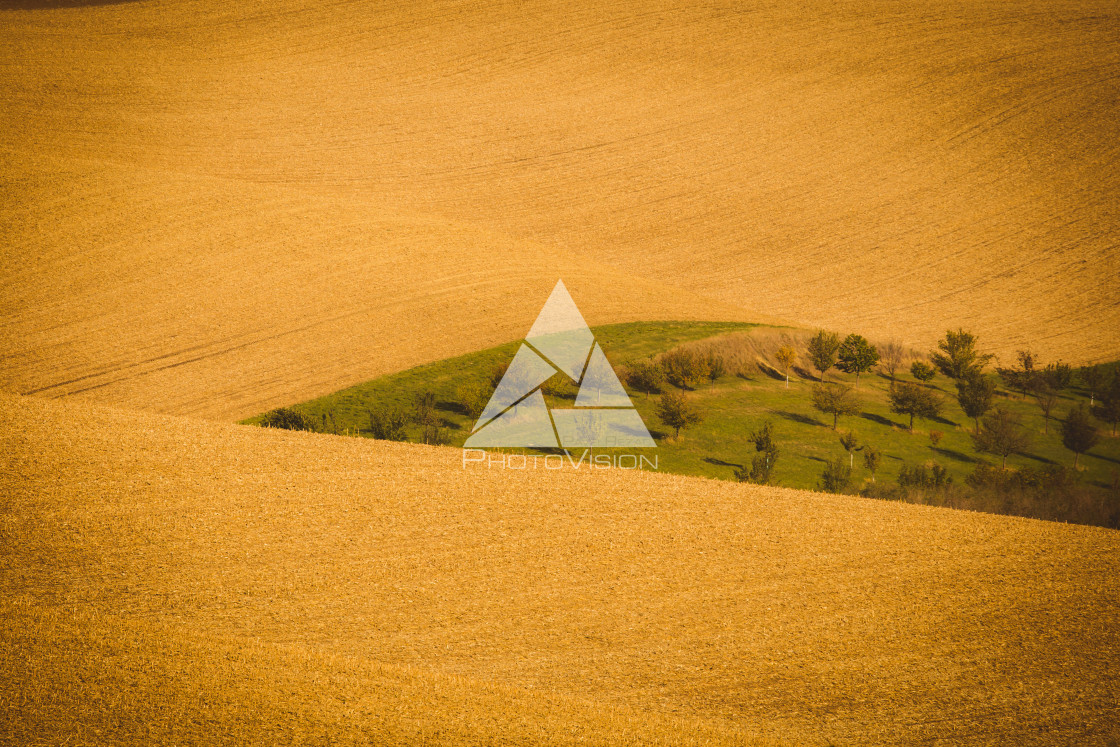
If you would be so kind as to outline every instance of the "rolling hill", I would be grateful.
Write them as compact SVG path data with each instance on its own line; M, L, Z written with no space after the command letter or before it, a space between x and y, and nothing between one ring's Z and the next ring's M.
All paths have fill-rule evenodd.
M270 743L280 736L297 743L603 743L976 744L1083 744L1117 735L1120 538L1109 530L624 470L506 471L463 467L459 450L250 428L27 397L0 396L0 489L3 517L0 739L111 744L143 742Z
M597 323L660 318L757 319L760 314L929 345L946 327L964 325L1005 357L1021 346L1076 362L1120 356L1116 117L1120 75L1120 21L1114 3L893 2L871 6L637 2L556 5L440 2L416 6L294 0L258 5L196 1L103 4L8 2L0 12L0 311L0 386L230 420L413 365L517 338L546 286L563 276Z

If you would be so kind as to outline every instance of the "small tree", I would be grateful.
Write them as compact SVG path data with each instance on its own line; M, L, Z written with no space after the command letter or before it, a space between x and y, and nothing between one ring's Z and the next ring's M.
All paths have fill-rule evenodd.
M885 344L882 349L881 367L887 372L892 383L894 382L897 370L901 367L903 358L905 353L903 346L898 342L892 341Z
M871 474L871 482L875 482L878 468L880 467L882 455L880 451L869 445L864 445L863 455L864 463Z
M1067 448L1075 453L1074 469L1077 469L1080 455L1092 449L1099 441L1099 434L1096 427L1092 423L1088 413L1084 406L1079 404L1070 411L1062 422L1061 427L1062 441Z
M1030 439L1018 415L1001 407L997 407L985 415L972 438L978 451L1002 457L1002 469L1006 469L1006 458L1013 453L1020 453L1030 446Z
M785 385L788 389L789 379L789 371L796 362L797 358L797 353L793 347L788 345L784 345L777 350L774 357L782 368L785 378Z
M1120 371L1116 371L1108 387L1102 391L1100 404L1095 410L1095 414L1103 421L1111 425L1112 433L1115 437L1117 430L1117 426L1120 421Z
M705 358L688 349L676 349L664 354L660 359L660 363L668 380L678 387L686 389L695 389L705 380L709 377L710 369Z
M1044 433L1048 433L1048 423L1050 419L1052 411L1057 402L1058 396L1058 391L1051 386L1046 379L1037 376L1031 388L1031 393L1044 416Z
M404 413L396 409L378 408L369 410L369 431L372 437L379 440L404 441L407 437L405 431L407 419Z
M484 386L477 384L464 384L457 389L456 396L464 411L470 418L476 419L480 416L489 400L490 394Z
M736 470L735 475L740 482L747 481L760 484L769 484L774 466L780 451L773 437L772 424L767 420L761 428L749 435L747 439L754 443L757 454L753 457L750 470Z
M709 350L703 357L704 364L707 370L707 375L709 380L714 382L725 375L727 370L725 359L713 350Z
M939 351L930 352L930 359L944 375L955 380L963 378L970 371L981 371L994 356L980 353L976 349L977 337L971 333L959 328L955 333L950 329L938 344Z
M627 382L633 389L645 393L647 400L651 393L660 393L665 384L666 379L664 369L656 362L648 359L630 363L627 367Z
M910 371L913 377L927 385L936 375L936 369L932 366L922 361L914 361L911 366Z
M933 390L911 382L899 382L892 386L888 393L891 411L897 414L909 415L909 431L913 432L914 421L915 417L923 419L928 418L934 418L939 415L943 400Z
M290 408L279 408L269 412L262 418L261 425L265 427L301 431L315 431L313 420L302 413Z
M1019 368L998 368L997 372L1009 388L1019 391L1024 398L1031 388L1035 373L1034 366L1035 359L1033 353L1028 350L1020 350L1017 354Z
M833 424L832 429L836 430L839 416L855 415L859 410L859 402L855 395L851 386L838 383L819 383L813 386L812 395L812 403L814 408L821 412L833 416Z
M994 377L982 374L975 370L970 372L957 381L958 401L965 414L974 420L977 430L979 429L979 419L991 409L996 387L996 382Z
M849 431L848 433L839 435L839 441L842 446L849 455L849 467L854 467L854 452L862 448L859 444L857 434L853 431Z
M843 462L842 457L827 461L817 486L821 490L834 493L840 493L849 486L851 479L851 467Z
M417 393L413 398L413 408L412 415L414 422L422 426L436 425L440 425L442 421L438 414L437 407L437 399L435 393L429 390L425 390Z
M861 373L870 371L879 361L880 355L876 347L869 344L865 337L853 333L848 335L838 350L838 359L837 368L845 373L856 374L856 387Z
M657 415L665 425L675 429L675 438L679 439L681 430L692 426L702 421L702 416L700 412L682 392L671 390L664 393L660 398L657 410Z
M836 364L836 358L840 345L838 334L821 330L808 342L808 354L813 366L820 372L820 381L823 382L826 372Z
M1086 389L1090 395L1090 407L1094 406L1096 396L1106 385L1108 380L1106 368L1098 364L1092 364L1080 368L1079 372L1079 376Z
M1072 370L1069 365L1059 362L1049 364L1037 372L1036 377L1058 393L1068 388L1072 382Z
M944 436L944 432L937 430L929 430L929 436L930 440L933 447L936 447Z

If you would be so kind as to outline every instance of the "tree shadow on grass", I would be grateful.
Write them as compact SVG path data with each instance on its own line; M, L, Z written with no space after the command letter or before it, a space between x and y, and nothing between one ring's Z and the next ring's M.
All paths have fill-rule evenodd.
M906 425L901 425L887 418L877 414L863 412L865 413L860 413L860 417L888 427L899 427L905 429Z
M952 460L965 463L977 463L979 460L973 457L958 451L950 449L936 447L932 447L932 450L941 455Z
M1120 464L1120 459L1100 454L1088 453L1082 456L1095 458L1114 463Z
M799 413L777 410L772 412L778 416L803 424L817 426L825 426L826 424L814 418Z
M1020 452L1020 455L1028 459L1051 465L1058 464L1054 461L1046 457L1032 453L1024 452Z
M723 460L710 457L704 457L703 461L713 465L731 467L738 469L744 469L744 466L741 464L728 462Z
M764 363L760 362L757 364L761 373L774 380L785 382L785 375L780 371Z

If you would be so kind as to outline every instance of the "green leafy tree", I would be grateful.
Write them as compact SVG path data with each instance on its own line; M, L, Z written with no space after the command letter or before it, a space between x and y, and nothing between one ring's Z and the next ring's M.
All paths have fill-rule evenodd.
M773 430L771 422L767 421L758 430L751 433L747 438L754 444L757 454L753 457L750 469L736 470L735 475L740 482L747 481L759 484L770 484L773 470L779 454L780 450L773 438Z
M463 409L464 413L473 419L477 419L481 414L489 400L490 394L486 387L478 384L464 384L457 389L456 397Z
M833 424L832 429L836 430L839 417L858 414L860 405L851 386L838 383L819 383L813 386L812 395L812 403L814 408L821 412L833 416Z
M779 347L775 354L775 358L781 367L785 377L785 385L788 389L790 370L796 362L798 356L796 350L791 346L786 345Z
M959 328L955 333L950 329L938 343L938 350L930 353L930 359L944 375L955 380L961 379L968 373L972 371L980 372L994 356L990 354L978 353L976 346L978 337Z
M834 493L839 493L847 489L851 481L851 467L842 461L842 457L827 461L817 486L818 490L822 490Z
M933 390L911 382L898 382L888 390L891 411L895 413L909 416L909 431L913 432L914 421L915 417L922 419L938 417L943 403L942 400Z
M660 393L665 385L666 379L664 369L656 362L649 359L633 362L627 366L627 382L633 389L645 393L647 400L651 393Z
M836 364L836 357L840 347L840 340L836 333L820 330L808 343L808 353L811 363L820 373L820 381L823 382L826 372Z
M1044 416L1044 433L1048 433L1048 425L1053 409L1057 402L1059 395L1058 391L1049 384L1047 380L1041 377L1036 377L1031 389L1031 393Z
M369 410L369 431L372 437L379 440L398 441L403 441L407 439L406 432L407 416L399 410L378 408Z
M996 389L996 382L993 376L982 374L974 370L957 381L958 401L965 415L973 419L978 430L980 426L979 419L991 409Z
M1061 430L1063 445L1075 453L1074 469L1078 469L1078 462L1080 455L1092 449L1099 441L1099 432L1092 422L1088 413L1083 405L1077 405L1068 413L1066 418L1062 421Z
M1093 365L1082 366L1079 371L1079 377L1090 395L1090 407L1094 407L1096 395L1106 386L1108 381L1107 370L1099 364L1091 364Z
M675 438L679 439L681 431L690 427L702 421L702 414L683 393L675 390L670 390L661 395L657 410L657 415L664 424L675 429Z
M677 387L685 389L695 389L704 381L709 378L710 370L706 359L694 351L686 349L676 349L665 354L660 358L660 363L665 372L666 378Z
M1010 389L1019 391L1021 395L1025 397L1032 387L1035 373L1035 356L1030 350L1020 350L1017 354L1019 368L998 368L997 372Z
M1035 379L1043 382L1052 389L1060 393L1071 385L1072 381L1072 370L1069 365L1059 362L1049 364L1037 372Z
M707 369L707 373L709 380L714 382L725 375L727 371L726 363L724 358L713 350L709 350L704 356L704 363Z
M869 445L864 445L863 456L865 466L871 474L871 481L875 483L877 471L881 464L882 452Z
M1002 469L1006 469L1006 460L1009 455L1025 451L1030 445L1030 438L1019 415L1002 407L997 407L984 415L982 420L972 438L976 449L980 452L1002 457Z
M932 366L920 360L912 363L910 371L913 377L927 385L936 375L936 369Z
M857 387L861 373L870 371L880 360L880 355L876 347L869 344L863 336L854 333L848 335L838 349L838 361L836 365L838 369L846 373L855 374Z

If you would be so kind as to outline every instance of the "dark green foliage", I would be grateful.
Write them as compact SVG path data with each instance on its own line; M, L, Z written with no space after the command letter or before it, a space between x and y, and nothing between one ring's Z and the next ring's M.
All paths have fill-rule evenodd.
M854 452L860 450L858 438L854 431L839 435L839 441L841 445L849 455L849 466L854 466Z
M898 480L898 485L903 488L917 488L936 491L942 490L952 483L952 479L946 468L934 462L925 464L903 465L900 469Z
M778 457L780 450L773 438L773 429L770 421L766 421L763 426L749 435L747 439L754 443L757 454L753 457L750 469L735 470L735 476L741 482L747 481L760 484L769 484L774 466Z
M858 384L860 374L871 370L880 361L880 356L876 347L870 345L864 336L852 333L848 335L838 349L838 357L837 368L842 371L856 376L856 384Z
M838 383L819 383L813 386L812 395L812 403L814 408L821 412L833 417L832 429L836 430L839 416L853 415L858 413L860 405L851 386Z
M923 418L934 418L938 416L943 402L940 396L929 388L910 382L900 382L892 385L888 393L891 411L895 413L909 416L909 430L913 432L914 417Z
M1094 406L1096 397L1108 383L1109 378L1107 369L1099 364L1084 366L1079 369L1079 377L1090 396L1090 407Z
M668 380L676 386L683 389L694 389L710 377L710 370L706 358L691 350L685 349L677 349L667 353L661 357L660 363Z
M922 361L914 361L911 366L910 372L914 378L924 383L930 382L936 376L936 369L932 366Z
M497 388L508 369L510 363L507 362L496 365L491 372L490 379L490 387L491 391Z
M412 418L414 422L422 426L437 425L441 424L441 419L438 414L436 406L437 400L435 393L429 390L427 390L416 393L413 399L413 407Z
M407 422L406 414L396 409L378 408L369 410L369 431L372 437L379 440L398 441L403 441L407 439L405 429Z
M930 361L946 376L955 380L960 379L970 372L980 372L994 356L980 353L976 349L977 336L958 328L956 332L949 330L938 344L939 350L930 353Z
M486 387L476 384L466 384L459 387L456 391L456 396L464 411L470 418L477 419L481 414L489 400L491 392Z
M714 351L709 351L704 358L704 362L708 370L708 377L711 381L715 381L726 374L726 364L724 358Z
M301 431L315 431L316 429L312 419L291 408L279 408L266 413L260 424L265 427Z
M879 450L869 445L865 445L863 449L863 458L865 466L871 474L873 483L876 478L876 474L881 464L882 454Z
M1091 421L1088 412L1083 405L1077 405L1068 414L1061 424L1061 432L1063 445L1075 453L1074 469L1077 468L1080 455L1092 449L1099 441L1099 433Z
M1034 380L1043 382L1047 386L1055 391L1060 392L1068 388L1072 382L1072 370L1069 365L1059 362L1049 364L1036 372Z
M983 416L983 420L978 425L977 430L972 437L976 449L980 452L1002 457L1002 468L1006 468L1006 460L1009 455L1025 451L1030 446L1030 439L1018 415L1000 406Z
M836 357L840 347L840 340L836 333L820 330L809 342L807 348L809 357L812 364L820 373L820 379L823 383L826 372L836 364Z
M966 415L975 421L977 430L979 427L979 419L991 409L996 389L996 381L993 376L982 374L976 371L972 371L957 381L958 402Z
M1101 401L1094 411L1098 418L1111 425L1113 435L1115 436L1117 431L1117 425L1120 421L1120 371L1116 371L1113 376L1108 388L1101 393Z
M1044 433L1048 433L1048 426L1052 411L1058 400L1058 391L1051 386L1045 379L1036 376L1031 388L1031 393L1043 414L1044 418Z
M1035 372L1034 365L1034 355L1028 350L1021 350L1017 353L1019 368L998 368L997 372L1009 388L1019 391L1024 397L1030 391L1033 381Z
M428 423L423 425L421 432L420 442L429 445L444 445L449 442L449 438L445 428L438 424L434 423Z
M842 458L842 456L827 462L816 488L827 492L840 493L847 489L851 482L851 467Z
M627 382L633 389L645 393L647 398L652 393L660 393L666 382L666 377L662 366L652 360L647 359L633 362L627 365Z
M657 415L665 425L675 429L675 436L679 438L681 430L689 427L702 421L702 416L700 412L682 392L671 390L666 392L661 396L657 410Z

